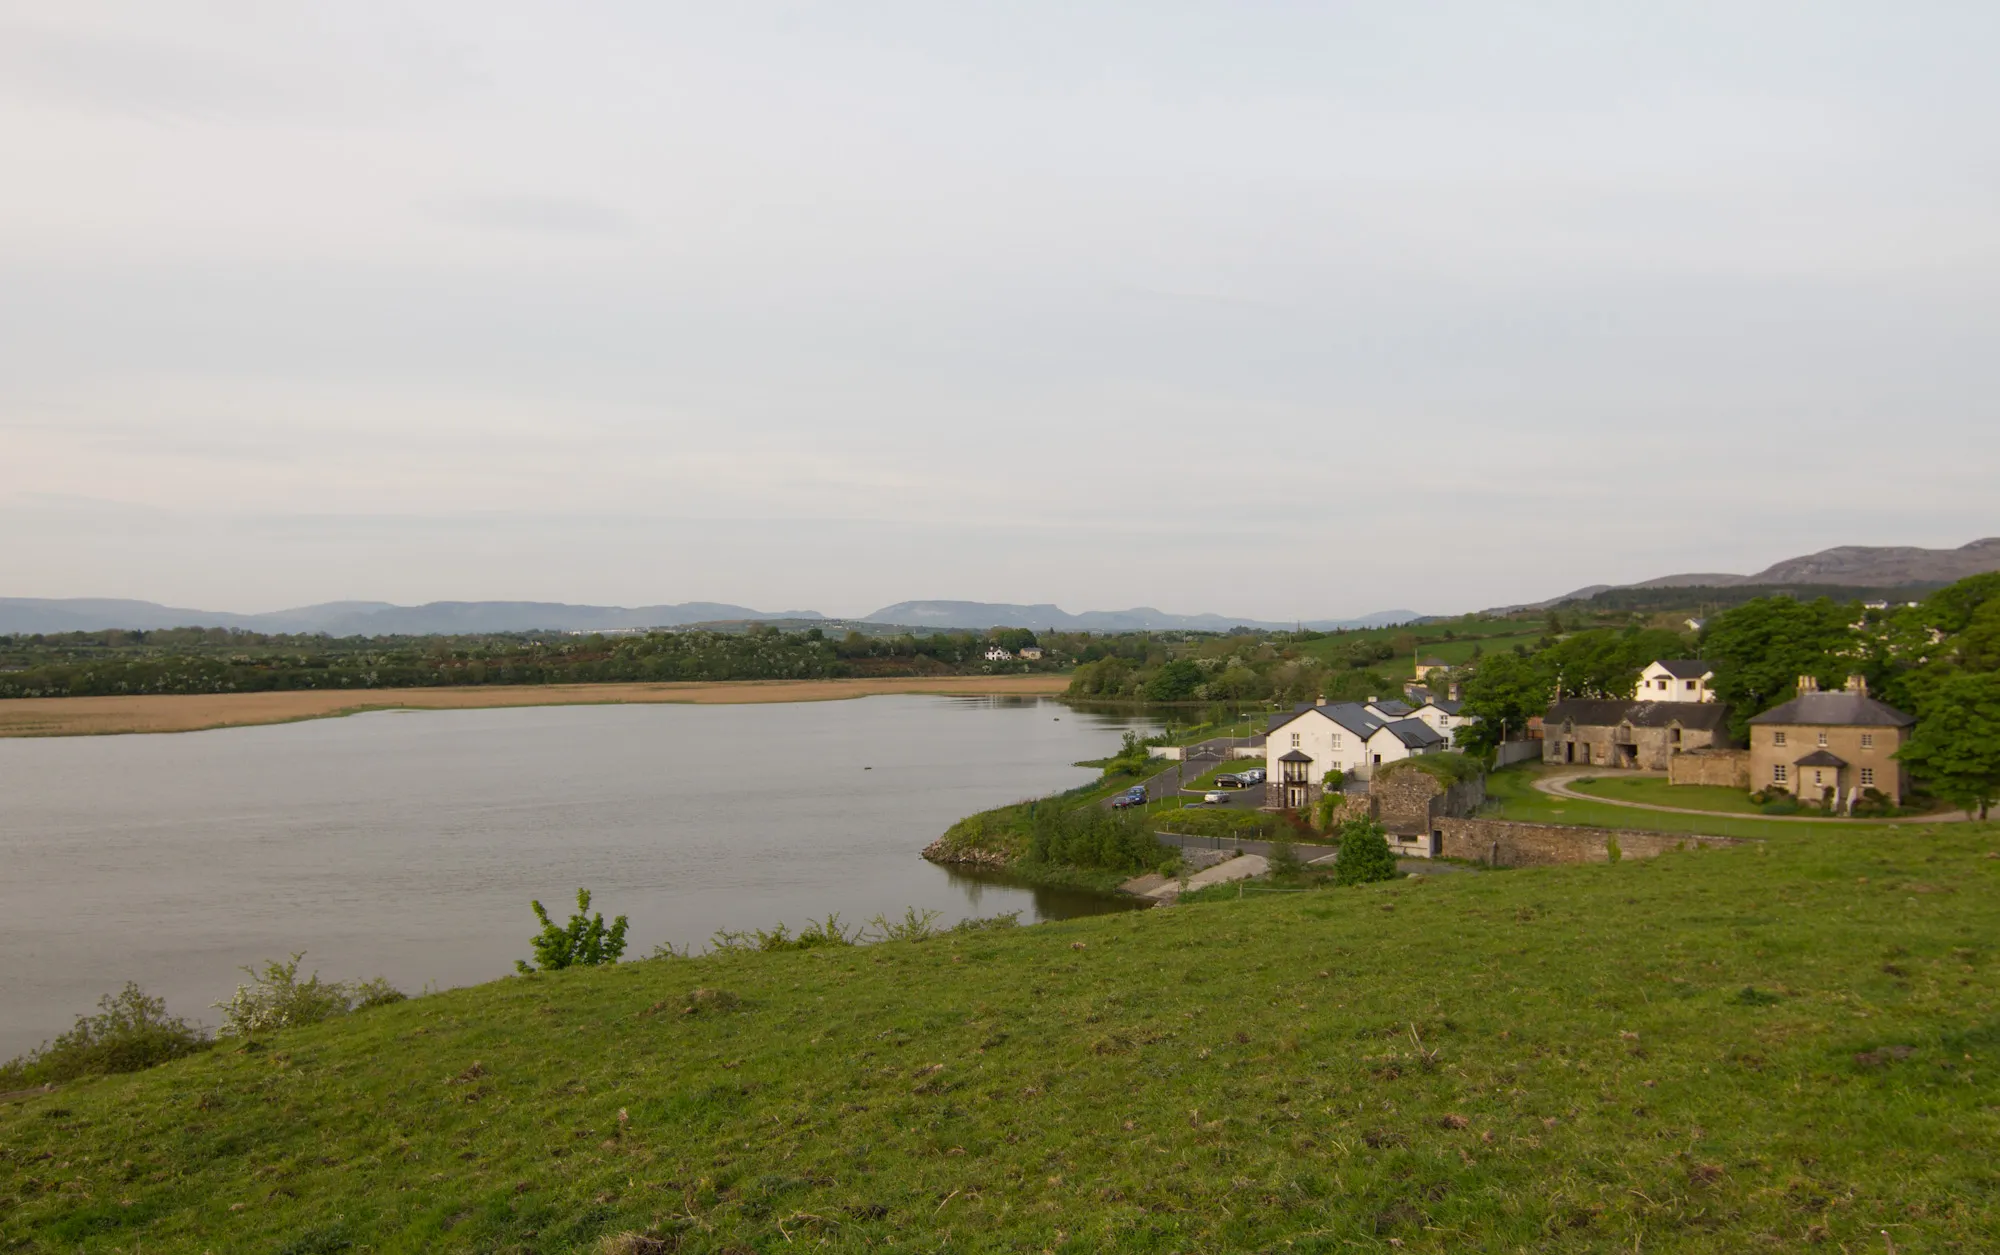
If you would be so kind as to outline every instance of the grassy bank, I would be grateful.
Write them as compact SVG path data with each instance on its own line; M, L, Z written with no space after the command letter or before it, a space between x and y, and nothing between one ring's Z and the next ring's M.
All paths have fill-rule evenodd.
M1956 824L1933 832L1849 827L1836 842L1790 830L1760 847L1671 854L1653 861L1450 877L1214 903L864 948L648 961L506 981L414 1000L156 1069L0 1103L0 1250L199 1251L1353 1250L1736 1251L1817 1244L1836 1250L1964 1251L2000 1246L2000 862L1995 828ZM599 1244L630 1231L657 1243Z

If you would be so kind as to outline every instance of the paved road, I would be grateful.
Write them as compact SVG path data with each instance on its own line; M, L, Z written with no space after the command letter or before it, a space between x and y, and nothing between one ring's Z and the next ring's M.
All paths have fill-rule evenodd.
M1160 801L1183 796L1180 792L1182 781L1192 781L1228 760L1231 747L1242 742L1242 738L1218 738L1187 747L1188 754L1192 755L1205 750L1211 752L1201 757L1187 757L1145 781L1148 801ZM1231 805L1247 805L1253 809L1263 804L1263 788L1224 791ZM1241 759L1244 771L1263 765L1260 759Z
M1640 771L1611 768L1596 768L1541 777L1533 782L1536 789L1555 797L1656 812L1776 822L1826 823L1829 816L1771 816L1667 806L1612 798L1578 792L1568 786L1579 779L1613 776L1665 779L1667 773L1656 771ZM1898 824L1960 822L1973 817L1961 811L1925 815L1888 818L1865 818L1854 822L1876 824Z

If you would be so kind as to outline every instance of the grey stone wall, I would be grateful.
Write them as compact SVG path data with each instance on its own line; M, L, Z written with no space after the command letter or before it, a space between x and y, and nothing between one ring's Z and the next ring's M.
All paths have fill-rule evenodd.
M1750 789L1750 755L1749 750L1701 749L1672 755L1668 764L1669 782L1673 785L1708 785L1744 789Z
M1441 834L1441 855L1503 867L1543 866L1609 862L1611 843L1616 842L1621 858L1651 858L1670 850L1741 845L1743 840L1728 837L1633 830L1619 830L1484 819L1442 817L1434 822L1433 830Z

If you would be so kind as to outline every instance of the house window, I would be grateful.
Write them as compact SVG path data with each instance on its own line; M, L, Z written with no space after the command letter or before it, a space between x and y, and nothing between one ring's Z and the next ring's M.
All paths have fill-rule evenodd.
M1775 764L1772 769L1772 779L1775 784L1783 784L1787 783L1788 767L1784 764Z
M1682 729L1676 727L1670 730L1670 742L1677 745L1682 742Z
M1686 690L1691 691L1695 690L1697 686L1697 682L1693 680L1688 680L1683 683Z
M1332 733L1331 748L1335 750L1340 750L1343 746L1341 733Z
M1872 733L1862 733L1860 736L1860 745L1862 749L1872 749L1874 746L1874 737Z
M1819 747L1824 748L1828 745L1828 734L1824 731L1817 733L1817 743Z
M1873 787L1875 783L1873 767L1862 767L1859 772L1861 786L1865 788Z
M1823 772L1819 769L1814 769L1814 785L1818 786L1823 784Z
M1774 731L1773 736L1772 745L1779 747L1784 747L1787 743L1787 732L1780 730Z
M1291 747L1296 748L1300 747L1301 743L1301 733L1295 732L1290 735L1290 741Z

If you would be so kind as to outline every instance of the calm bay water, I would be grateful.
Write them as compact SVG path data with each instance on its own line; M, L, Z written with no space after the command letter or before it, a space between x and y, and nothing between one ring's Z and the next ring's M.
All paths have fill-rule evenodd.
M36 1046L129 979L166 998L171 1011L214 1023L210 1004L229 995L245 965L306 950L305 967L339 979L382 975L409 992L497 978L530 953L531 897L566 917L578 885L593 889L594 908L631 917L630 958L666 941L699 948L716 929L802 923L835 910L849 923L912 906L942 910L945 922L1019 909L1023 922L1117 908L1102 898L1021 888L950 872L919 860L917 851L964 814L1090 780L1072 761L1111 753L1129 720L1032 700L876 697L846 701L779 705L575 707L375 714L295 724L172 735L0 740L0 1059Z

